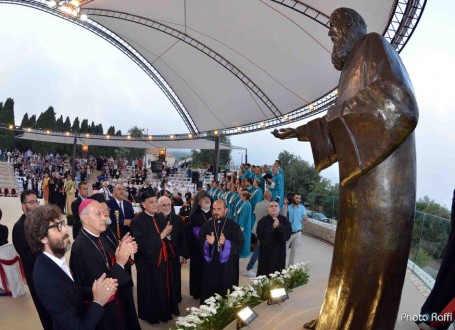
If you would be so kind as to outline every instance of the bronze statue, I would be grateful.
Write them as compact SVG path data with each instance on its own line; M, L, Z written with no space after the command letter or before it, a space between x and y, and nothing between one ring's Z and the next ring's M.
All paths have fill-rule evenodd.
M411 82L397 53L383 37L375 33L367 34L366 25L362 17L352 9L340 8L331 13L329 35L334 44L332 55L332 63L341 73L336 104L328 110L327 114L295 129L290 128L274 130L273 134L280 139L296 138L300 141L310 141L316 169L321 170L338 161L340 176L340 210L328 287L318 319L304 326L320 330L351 329L374 329L385 330L394 328L398 311L410 247L415 208L416 175L414 130L418 120L418 109Z

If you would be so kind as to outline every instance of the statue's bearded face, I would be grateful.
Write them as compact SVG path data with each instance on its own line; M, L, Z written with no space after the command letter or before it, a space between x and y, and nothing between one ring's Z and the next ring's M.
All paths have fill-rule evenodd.
M328 34L334 44L331 58L334 66L337 70L341 71L354 45L355 41L355 37L353 31L350 31L350 27L347 21L336 12L334 12L330 18L330 29Z

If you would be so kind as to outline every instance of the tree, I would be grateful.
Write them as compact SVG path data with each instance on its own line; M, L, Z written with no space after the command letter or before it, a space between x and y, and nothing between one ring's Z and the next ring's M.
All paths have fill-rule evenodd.
M423 199L421 197L416 203L416 210L446 219L450 219L450 211L445 207L437 203L429 197L425 195Z
M36 126L36 115L31 115L33 116L30 116L29 120L29 124L31 128L35 128Z
M38 118L36 124L37 127L41 129L55 129L56 123L55 115L56 115L54 110L52 106L50 106L46 111L41 113Z
M21 122L20 127L25 128L29 127L30 123L29 116L28 118L28 113L25 113Z
M63 115L62 115L57 119L56 124L54 130L58 131L62 131L64 130L64 126Z
M103 131L103 127L102 124L97 125L95 127L94 134L97 134L102 135L104 130Z
M129 148L130 152L128 156L128 158L132 159L142 159L145 153L145 149L135 148ZM128 130L128 134L133 138L142 138L144 135L144 130L139 128L135 126Z
M110 126L109 129L108 129L106 134L111 135L115 135L115 128L114 126Z
M119 130L114 134L117 136L121 136L122 134L121 130Z
M0 123L7 125L15 125L14 112L14 99L8 98L0 109ZM12 150L14 146L14 131L9 130L3 131L3 129L0 133L0 148L5 149Z
M278 158L281 162L281 166L285 172L285 191L292 192L298 192L304 196L313 191L318 182L320 187L321 175L308 162L293 154L287 151L283 151L278 156Z
M63 125L63 130L66 131L70 131L71 129L71 124L69 116L67 116L65 121Z
M88 123L88 119L83 119L81 123L80 130L81 133L89 133L90 131Z
M77 116L74 120L73 124L71 128L72 132L75 133L79 133L81 131L80 126L80 122Z
M203 167L206 163L213 164L214 159L214 155L215 141L212 149L198 150L191 150L192 164L195 166ZM231 157L231 150L230 149L226 150L219 150L219 162L220 166L229 162ZM228 144L230 147L231 143L229 137L225 136L220 136L220 143ZM212 141L216 140L213 138L207 138Z

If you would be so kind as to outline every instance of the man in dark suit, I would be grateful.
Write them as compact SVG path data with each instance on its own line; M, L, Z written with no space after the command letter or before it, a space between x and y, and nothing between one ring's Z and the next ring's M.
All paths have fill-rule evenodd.
M36 255L31 250L25 236L24 225L26 217L31 211L39 206L39 202L36 193L32 190L26 190L21 193L20 197L22 209L24 213L15 224L13 228L12 235L13 244L21 259L28 287L37 311L43 327L45 330L52 329L52 320L50 316L44 308L37 296L35 290L33 283L33 269L35 262Z
M114 220L110 226L112 230L116 233L119 239L123 238L124 235L130 231L130 225L131 221L134 217L134 210L132 205L129 201L125 200L125 187L121 184L117 184L113 190L113 197L107 202L110 209L110 218ZM116 228L118 223L118 229Z
M54 329L95 329L104 312L103 307L116 292L117 288L117 280L108 277L104 274L92 284L93 301L87 305L84 301L81 290L76 284L66 264L64 254L69 250L71 243L64 220L61 220L62 216L61 210L55 205L49 204L37 208L29 213L25 222L25 232L32 251L37 254L33 275L33 280L38 297L52 318Z
M77 239L76 238L82 226L78 211L79 207L83 200L87 199L88 197L88 186L86 182L81 182L78 184L78 188L79 196L72 202L71 207L73 218L73 239Z

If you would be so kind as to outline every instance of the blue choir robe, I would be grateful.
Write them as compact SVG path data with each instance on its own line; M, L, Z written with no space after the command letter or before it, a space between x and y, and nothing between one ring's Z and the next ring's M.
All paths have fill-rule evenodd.
M240 199L240 195L236 192L233 192L230 197L229 200L230 200L229 205L228 218L234 219L237 206L238 203Z
M276 197L279 197L279 202L280 210L281 210L283 206L284 196L284 177L280 174L278 173L272 177L272 183L269 188L272 194L272 201L275 201Z
M225 203L227 208L228 202L228 198L230 194L230 191L226 190L227 191L222 191L220 195L220 199L222 199Z
M216 189L216 191L214 191L213 197L213 201L220 199L221 199L222 193L223 195L223 190L221 189Z
M226 195L226 207L228 210L228 214L225 216L229 217L229 215L230 205L232 201L232 197L235 193L229 190L227 194ZM232 220L232 217L231 218Z
M253 179L256 180L256 179L260 181L260 187L263 191L265 188L265 181L263 177L263 176L262 172L260 175L255 175Z
M211 197L212 201L214 201L213 197L214 195L214 191L215 193L216 188L211 187L211 188L207 190L208 195Z
M252 230L251 217L252 212L251 209L251 203L248 201L241 201L238 208L236 212L236 221L239 225L242 231L244 240L243 246L240 252L240 258L245 258L249 257L250 253L251 237L251 228Z
M263 192L261 188L256 188L252 187L254 188L250 191L251 193L250 199L251 207L251 212L252 216L251 223L251 228L253 228L254 224L256 221L256 217L254 213L255 205L263 200Z
M250 169L246 169L248 170L245 170L243 176L245 179L248 178L254 179L254 174Z

